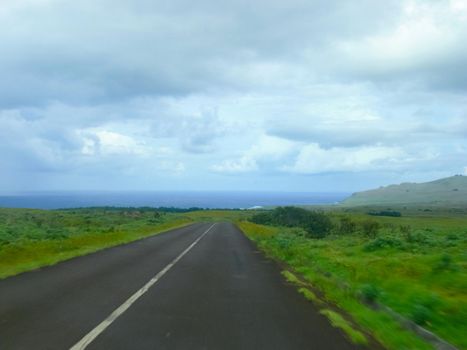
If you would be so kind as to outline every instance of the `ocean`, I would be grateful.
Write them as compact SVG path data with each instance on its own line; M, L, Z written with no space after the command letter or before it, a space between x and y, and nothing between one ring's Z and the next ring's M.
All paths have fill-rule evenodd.
M144 206L155 207L170 207L185 208L196 207L208 209L222 208L227 209L245 209L254 207L296 205L333 204L342 200L350 195L349 193L325 193L303 192L242 192L214 191L210 192L198 191L169 191L125 192L36 192L11 195L0 195L0 207L21 208L52 209L87 207L104 206L127 207L140 207Z

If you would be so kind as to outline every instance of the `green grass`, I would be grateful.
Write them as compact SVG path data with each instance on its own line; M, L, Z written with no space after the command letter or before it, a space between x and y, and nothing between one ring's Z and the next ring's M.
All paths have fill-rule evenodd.
M359 331L353 328L348 321L347 321L339 314L334 311L328 309L320 310L320 313L326 316L330 321L333 326L339 328L346 333L349 338L356 344L367 345L368 341L366 337Z
M283 270L282 274L286 280L290 283L295 285L299 287L298 292L303 295L306 299L318 305L322 305L322 301L316 296L314 292L309 289L310 285L302 281L294 274L287 270Z
M57 211L50 211L19 209L0 209L0 279L43 266L49 265L78 256L90 253L105 248L126 243L191 223L192 219L184 215L157 213L153 211L142 211L125 209L117 210L93 209L84 209Z
M377 220L382 227L376 238L368 238L358 231L353 234L343 235L332 234L323 239L308 239L295 234L288 228L256 225L250 222L239 222L239 227L269 255L286 263L315 287L320 289L325 298L351 315L355 322L361 326L389 349L428 349L432 347L412 333L401 329L400 325L388 315L365 305L361 299L374 299L406 317L415 321L461 349L467 349L467 238L467 218L462 216L448 217L370 217L361 213L346 213L357 224L366 220ZM336 224L344 212L338 211L329 213ZM409 233L400 229L400 225L409 227Z
M296 275L295 275L289 271L285 270L281 272L283 273L282 274L288 282L293 284L300 285L305 285L305 283L299 280Z
M195 221L205 221L214 222L229 221L234 222L240 220L244 220L251 216L252 212L243 210L203 210L201 211L196 211L185 213L184 215L189 218Z
M298 292L302 294L306 299L316 304L320 304L321 302L319 298L313 292L306 288L302 288L304 287L298 289Z

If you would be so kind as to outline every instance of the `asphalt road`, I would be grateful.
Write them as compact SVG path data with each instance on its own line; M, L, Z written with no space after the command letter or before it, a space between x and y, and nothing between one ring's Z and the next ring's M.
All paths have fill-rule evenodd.
M264 257L246 237L231 223L206 224L199 223L132 243L74 259L49 267L26 273L0 281L0 350L33 349L126 349L316 349L355 349L338 330L333 328L323 316L290 285L285 282L277 265Z

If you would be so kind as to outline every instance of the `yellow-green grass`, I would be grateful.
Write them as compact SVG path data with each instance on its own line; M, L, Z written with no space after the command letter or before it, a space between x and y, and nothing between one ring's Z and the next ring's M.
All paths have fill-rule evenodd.
M12 209L0 209L0 234L3 234L3 240L0 246L0 279L40 267L54 264L75 257L87 254L106 248L126 243L190 224L192 220L183 216L171 214L164 215L158 222L147 221L149 215L138 215L122 211L126 217L121 218L104 212L97 214L93 212L81 210L76 213L64 212ZM34 222L43 222L39 228L27 224L28 220ZM47 229L42 228L45 221ZM74 227L81 224L83 227ZM59 235L52 230L58 231Z
M320 310L320 313L326 316L330 321L333 326L341 329L348 337L353 343L363 345L368 345L368 340L363 334L363 333L357 330L346 320L338 313L329 309L324 308ZM310 285L302 281L294 274L287 270L283 270L282 274L288 282L293 284L299 287L298 292L304 296L307 300L312 302L316 306L321 307L325 306L322 300L318 298L314 292L310 289Z
M252 215L252 211L242 210L199 210L201 211L196 211L185 213L184 215L189 218L196 221L208 221L212 222L229 221L234 221L243 220L247 218Z
M467 251L466 235L467 225L467 218L457 217L448 218L440 217L371 217L361 214L352 214L351 219L357 222L370 219L378 221L384 226L379 235L379 239L387 239L401 242L401 246L391 247L378 247L378 239L368 239L357 233L343 236L332 235L324 239L317 240L294 236L289 229L257 225L249 222L238 222L241 229L263 249L270 255L285 262L323 292L324 296L351 315L357 323L373 334L382 344L391 349L426 349L432 347L411 333L401 329L400 325L388 315L381 311L376 311L362 303L362 291L367 284L378 291L378 302L385 304L408 318L425 318L423 326L460 348L467 349L467 324L467 277L466 273ZM412 237L420 240L407 242L407 238L399 232L398 225L411 226ZM337 221L341 213L337 213L333 219Z
M334 327L340 328L354 343L363 345L367 345L368 341L364 334L357 330L353 328L351 324L342 317L341 315L334 311L328 309L320 310L320 313L326 316Z
M282 274L289 283L295 284L300 286L301 285L306 285L304 282L300 281L298 277L289 271L285 270L281 272L283 273Z
M306 288L303 287L298 289L298 292L302 294L306 299L316 304L320 304L322 303L315 293L310 290Z

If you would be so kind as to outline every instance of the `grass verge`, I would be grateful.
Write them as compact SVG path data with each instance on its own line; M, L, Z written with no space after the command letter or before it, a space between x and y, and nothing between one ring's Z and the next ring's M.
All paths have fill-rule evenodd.
M432 349L433 347L409 331L402 328L400 324L387 314L371 308L361 302L360 288L365 283L372 283L376 279L391 280L392 270L392 282L401 285L398 273L394 274L394 260L399 257L391 257L392 253L387 251L381 256L368 256L362 255L362 246L368 242L355 237L362 242L358 243L347 237L342 241L334 237L318 240L307 239L288 233L288 229L278 227L258 225L250 222L238 222L239 227L251 239L269 256L285 263L293 270L304 277L306 281L318 289L326 300L344 311L352 317L353 321L388 349ZM413 275L411 280L403 279L403 288L399 288L399 293L404 297L403 290L417 288L417 281ZM459 341L463 338L453 333ZM391 295L392 298L397 299L397 295ZM404 301L410 303L410 297ZM382 294L389 298L383 290ZM459 317L457 313L453 318ZM305 294L304 290L300 291Z
M45 266L52 265L65 260L147 237L172 229L190 224L194 221L187 216L171 214L162 215L155 220L153 214L132 213L123 210L117 213L110 213L99 210L83 210L56 212L14 209L0 209L0 279Z
M361 345L367 345L368 341L366 337L359 331L353 328L341 315L334 311L328 309L324 309L319 312L326 316L330 321L333 326L339 328L343 331L349 336L353 343Z

